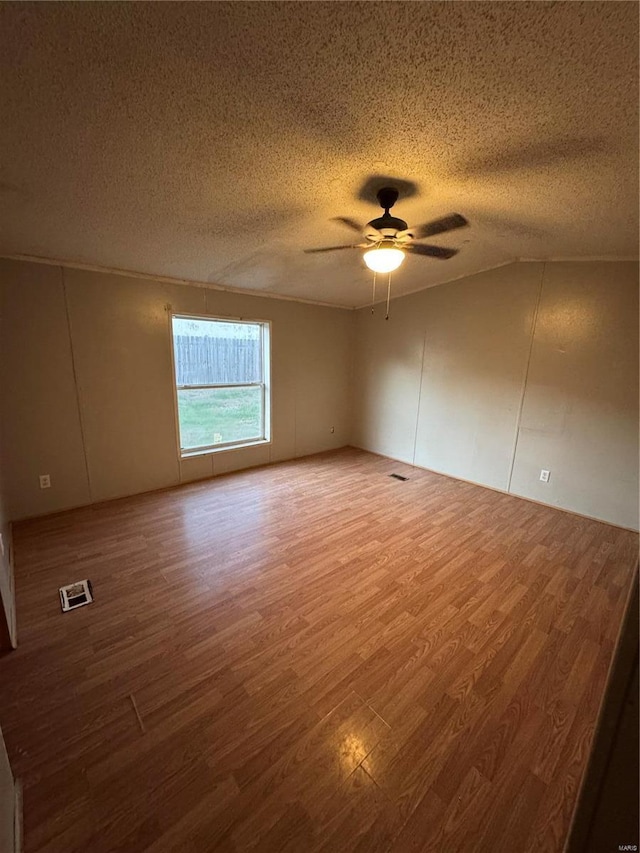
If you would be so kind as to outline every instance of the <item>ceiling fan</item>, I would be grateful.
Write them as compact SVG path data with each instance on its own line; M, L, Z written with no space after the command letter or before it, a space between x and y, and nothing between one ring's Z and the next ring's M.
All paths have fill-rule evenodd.
M391 215L389 211L397 201L399 193L397 189L390 187L383 187L376 194L379 203L384 211L383 215L370 221L364 228L356 221L348 217L336 217L335 221L340 222L363 236L364 242L346 245L307 249L306 253L325 252L353 248L367 249L363 256L367 266L375 272L383 273L390 272L398 268L404 259L404 252L445 260L457 254L459 250L443 247L412 242L450 231L468 225L467 220L459 214L455 213L419 226L409 228L404 220Z

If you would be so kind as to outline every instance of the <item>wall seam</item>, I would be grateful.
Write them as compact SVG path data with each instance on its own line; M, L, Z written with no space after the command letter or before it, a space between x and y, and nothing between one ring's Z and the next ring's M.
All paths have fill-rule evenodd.
M355 310L351 316L350 320L351 324L349 336L349 374L348 397L347 422L347 438L348 446L352 444L355 438L355 358L356 336L356 322L357 316Z
M427 325L425 321L425 328L423 336L423 343L421 363L420 378L419 391L414 436L413 449L412 464L415 465L417 446L417 438L421 403L421 399L424 371L426 347Z
M295 363L293 373L293 440L293 458L298 459L297 434L298 389L298 365L299 361L298 357L299 341L299 327L296 323L296 329L294 338L296 355Z
M546 269L546 261L542 266L542 270L536 303L531 328L531 336L525 371L523 379L519 405L516 422L515 437L511 458L506 492L511 494L511 486L514 469L521 426L521 422L525 396L528 383L528 379L536 331L539 311L543 289Z
M64 303L69 339L72 371L76 401L78 412L84 462L90 503L93 503L93 496L89 468L86 444L85 427L82 410L76 365L69 308L64 267L61 266L60 269Z

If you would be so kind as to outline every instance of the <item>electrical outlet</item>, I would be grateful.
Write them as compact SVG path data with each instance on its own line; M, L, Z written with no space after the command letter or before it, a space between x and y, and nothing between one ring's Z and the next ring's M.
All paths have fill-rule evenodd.
M540 473L540 481L546 483L549 481L550 475L550 471L548 470L542 469Z
M335 430L334 426L331 426L330 429L330 433L334 434Z
M51 487L51 482L49 474L43 474L39 476L40 489L46 489Z

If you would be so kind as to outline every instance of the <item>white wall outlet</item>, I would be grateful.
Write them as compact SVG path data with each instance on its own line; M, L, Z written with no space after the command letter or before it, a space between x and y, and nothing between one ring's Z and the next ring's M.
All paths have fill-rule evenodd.
M43 474L39 476L40 489L45 489L51 487L51 482L49 474Z
M540 481L546 483L549 481L550 475L550 471L548 470L542 469L540 472Z

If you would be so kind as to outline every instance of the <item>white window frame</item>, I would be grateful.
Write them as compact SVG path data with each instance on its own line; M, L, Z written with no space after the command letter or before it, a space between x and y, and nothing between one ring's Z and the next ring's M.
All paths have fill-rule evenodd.
M270 355L271 325L270 321L249 319L238 317L225 317L169 312L169 322L175 423L178 454L181 459L271 443L271 360ZM204 385L178 385L177 381L173 327L173 319L181 319L205 321L220 323L255 325L260 327L261 335L262 382L208 384ZM240 441L222 442L195 448L182 448L180 441L180 426L178 392L182 390L192 390L224 388L234 387L262 387L262 412L263 416L262 429L263 435L258 438L252 438Z

